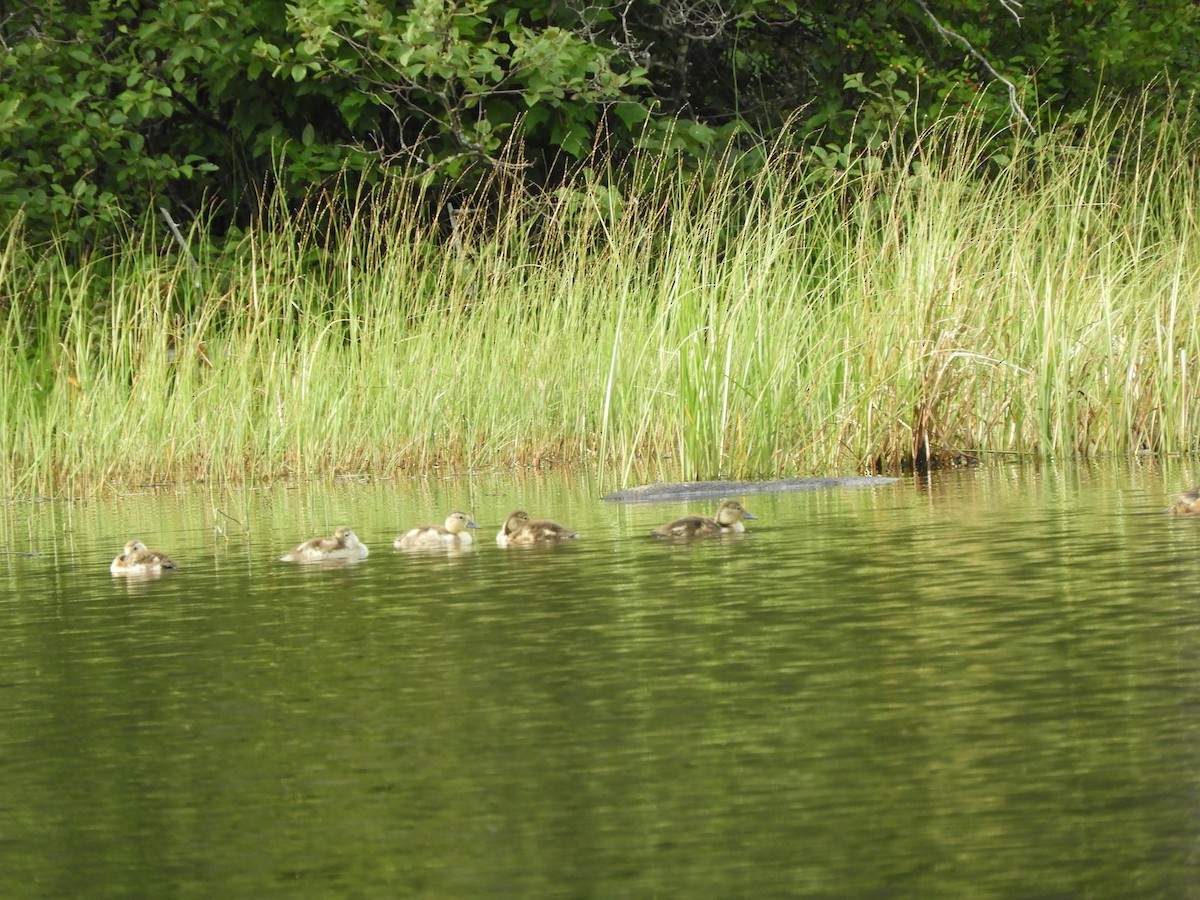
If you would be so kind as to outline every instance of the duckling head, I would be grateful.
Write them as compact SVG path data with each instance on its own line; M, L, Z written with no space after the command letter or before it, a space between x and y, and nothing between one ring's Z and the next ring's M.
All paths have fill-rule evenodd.
M719 506L715 519L722 526L730 526L743 519L757 519L757 517L749 512L737 501L725 501Z
M503 533L507 535L511 535L529 523L529 516L525 511L520 510L512 512L504 523Z
M459 511L455 511L450 514L445 521L444 526L446 530L452 534L458 534L469 528L480 528L481 526L474 522L464 513Z

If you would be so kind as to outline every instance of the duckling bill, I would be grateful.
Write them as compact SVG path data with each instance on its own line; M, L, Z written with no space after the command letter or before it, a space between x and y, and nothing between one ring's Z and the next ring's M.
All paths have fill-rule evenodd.
M718 508L714 517L698 515L687 515L664 525L652 532L655 537L683 537L688 538L745 532L744 519L754 519L758 517L748 512L738 501L725 501Z
M369 550L351 529L343 526L336 529L334 536L327 538L315 538L305 541L289 552L280 557L280 561L289 562L357 561L369 556Z
M149 550L145 544L135 539L126 543L122 553L113 560L110 566L110 572L114 575L142 575L156 574L177 569L176 564L163 553Z
M430 525L414 527L394 540L394 548L401 549L441 548L472 545L473 539L469 529L481 528L464 513L455 511L448 516L443 525Z

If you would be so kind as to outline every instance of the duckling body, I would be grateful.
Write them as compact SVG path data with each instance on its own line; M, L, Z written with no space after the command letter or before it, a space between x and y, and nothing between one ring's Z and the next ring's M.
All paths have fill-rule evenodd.
M1174 504L1167 509L1168 514L1179 515L1200 514L1200 487L1196 487L1182 493Z
M443 525L416 526L394 540L395 549L412 549L466 546L474 542L469 530L481 527L463 513L457 511L451 513L446 519Z
M159 574L165 571L175 570L178 566L163 553L149 550L144 543L137 539L126 542L123 552L112 561L109 571L114 575L138 575Z
M652 534L658 537L702 537L721 534L742 533L746 531L742 519L757 519L736 501L725 501L718 507L715 516L688 515L675 520L656 529Z
M280 561L289 562L356 561L369 556L369 550L351 529L345 526L337 528L331 538L314 538L304 542L288 553L280 557Z
M507 519L503 527L496 537L497 544L501 546L551 544L567 540L578 538L579 533L550 520L531 520L525 511L515 511Z

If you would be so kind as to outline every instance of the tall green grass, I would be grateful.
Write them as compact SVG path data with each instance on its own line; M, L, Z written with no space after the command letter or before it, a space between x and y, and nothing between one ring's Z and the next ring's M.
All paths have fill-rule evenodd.
M610 485L646 480L881 471L957 454L1051 456L1191 451L1197 447L1200 284L1200 161L1169 121L1156 121L1154 137L1135 119L1098 117L1082 137L1047 135L1002 158L965 118L932 127L919 141L866 155L851 171L815 177L803 155L769 147L765 165L749 174L734 159L702 179L661 158L637 159L615 190L582 175L572 189L537 198L508 186L498 207L464 214L452 240L415 189L401 185L291 213L267 203L260 225L219 256L196 228L190 237L201 256L199 288L165 231L149 224L111 256L69 261L57 249L26 245L17 222L0 236L0 322L7 348L0 366L0 452L7 495L92 490L181 479L263 479L361 473L444 472L562 464L596 465Z

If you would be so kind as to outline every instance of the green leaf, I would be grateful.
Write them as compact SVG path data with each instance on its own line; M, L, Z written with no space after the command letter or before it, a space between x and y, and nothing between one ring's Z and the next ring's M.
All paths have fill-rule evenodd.
M649 109L636 103L630 102L620 102L612 105L611 109L627 128L633 128L645 122L650 113Z

